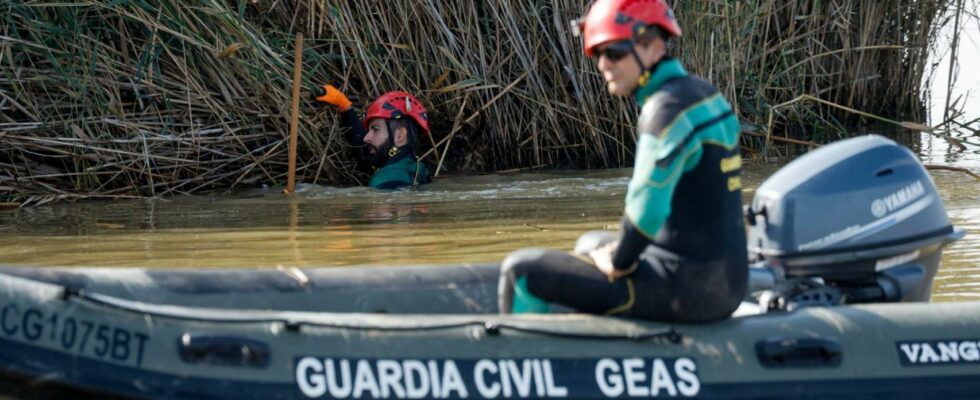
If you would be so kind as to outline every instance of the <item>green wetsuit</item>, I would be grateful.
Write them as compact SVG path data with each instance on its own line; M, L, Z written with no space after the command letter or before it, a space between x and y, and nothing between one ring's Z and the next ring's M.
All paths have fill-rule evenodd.
M403 148L394 156L386 160L384 165L378 168L371 164L371 155L368 151L369 147L363 140L366 132L355 108L352 107L341 113L342 120L351 130L351 134L348 138L358 155L358 169L366 171L374 171L369 183L370 187L381 189L392 189L429 183L431 178L425 164L416 159L411 148Z
M642 105L638 126L637 153L633 175L626 198L624 223L635 229L637 234L626 231L613 263L620 269L628 269L646 245L652 244L691 260L733 259L738 266L745 266L747 258L741 203L741 158L738 145L740 127L731 106L713 86L698 78L690 76L676 59L663 60L647 83L636 91L637 102Z
M428 183L429 172L425 165L418 161L414 160L414 157L407 156L396 160L391 160L381 168L377 169L372 176L369 185L374 188L381 189L392 189L407 186Z
M667 58L660 62L649 75L645 75L635 94L640 110L635 166L626 197L623 225L612 261L616 269L634 271L622 279L611 281L583 255L540 249L522 249L511 254L503 261L499 291L501 312L541 311L550 303L559 303L583 312L624 315L648 319L691 322L711 321L727 317L737 308L747 291L747 253L741 206L741 160L738 143L739 125L730 105L713 86L701 79L689 75L677 60Z

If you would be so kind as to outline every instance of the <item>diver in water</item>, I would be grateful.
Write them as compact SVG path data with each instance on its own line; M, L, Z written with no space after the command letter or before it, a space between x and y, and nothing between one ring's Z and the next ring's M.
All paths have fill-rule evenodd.
M625 201L625 214L619 236L593 232L580 237L574 253L537 249L521 249L510 254L503 263L499 291L499 306L502 313L549 312L550 303L561 304L582 312L627 316L662 321L701 322L723 319L731 315L746 294L748 274L746 242L741 209L741 159L738 148L740 127L730 105L712 84L691 75L669 52L669 40L682 34L671 8L662 0L598 0L581 23L575 23L584 35L584 53L596 60L609 92L617 96L635 96L639 110L635 165Z
M352 130L348 139L359 151L358 164L360 168L373 171L369 186L380 189L390 189L425 184L430 182L429 172L425 165L417 158L416 151L418 140L428 135L429 131L427 112L423 105L409 93L398 91L388 92L381 96L369 106L363 123L348 97L331 85L325 85L316 100L335 106L341 115L344 124Z

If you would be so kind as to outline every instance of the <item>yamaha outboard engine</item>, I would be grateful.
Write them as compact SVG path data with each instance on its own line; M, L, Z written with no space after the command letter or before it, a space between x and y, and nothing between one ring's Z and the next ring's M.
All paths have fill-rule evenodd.
M878 302L929 301L933 278L938 268L943 246L961 238L965 232L953 228L944 209L942 201L928 173L909 150L884 137L872 135L840 141L808 153L779 170L758 188L751 204L746 207L745 214L748 227L748 249L753 262L752 283L760 304L766 310L790 310L804 306Z

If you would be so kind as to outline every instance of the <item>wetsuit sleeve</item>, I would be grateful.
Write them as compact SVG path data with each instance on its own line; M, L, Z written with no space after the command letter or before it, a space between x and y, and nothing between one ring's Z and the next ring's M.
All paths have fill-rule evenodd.
M681 176L696 166L701 153L699 144L690 146L683 155L667 165L659 165L650 153L657 145L657 138L649 134L642 134L638 146L637 161L627 194L624 224L619 246L613 259L614 265L617 269L629 269L643 250L651 241L670 215L672 197Z
M342 124L350 128L351 132L348 139L351 144L358 147L364 145L363 139L366 133L361 119L358 115L355 107L351 107L341 113Z
M625 270L631 268L632 264L636 261L640 254L651 241L641 234L633 225L628 218L624 218L616 251L613 257L613 264L616 269Z
M618 269L629 269L646 246L655 236L670 215L673 194L682 175L696 166L701 157L701 144L696 140L689 140L695 128L688 122L681 103L669 97L653 99L646 104L640 118L636 161L626 197L624 225L619 246L613 258L613 264Z

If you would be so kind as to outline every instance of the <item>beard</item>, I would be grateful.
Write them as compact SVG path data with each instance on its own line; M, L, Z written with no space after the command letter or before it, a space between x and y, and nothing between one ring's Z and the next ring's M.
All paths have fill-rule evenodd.
M372 145L368 145L367 151L362 157L365 162L370 165L376 168L383 167L389 158L388 151L389 146L387 144L382 148L377 148Z

